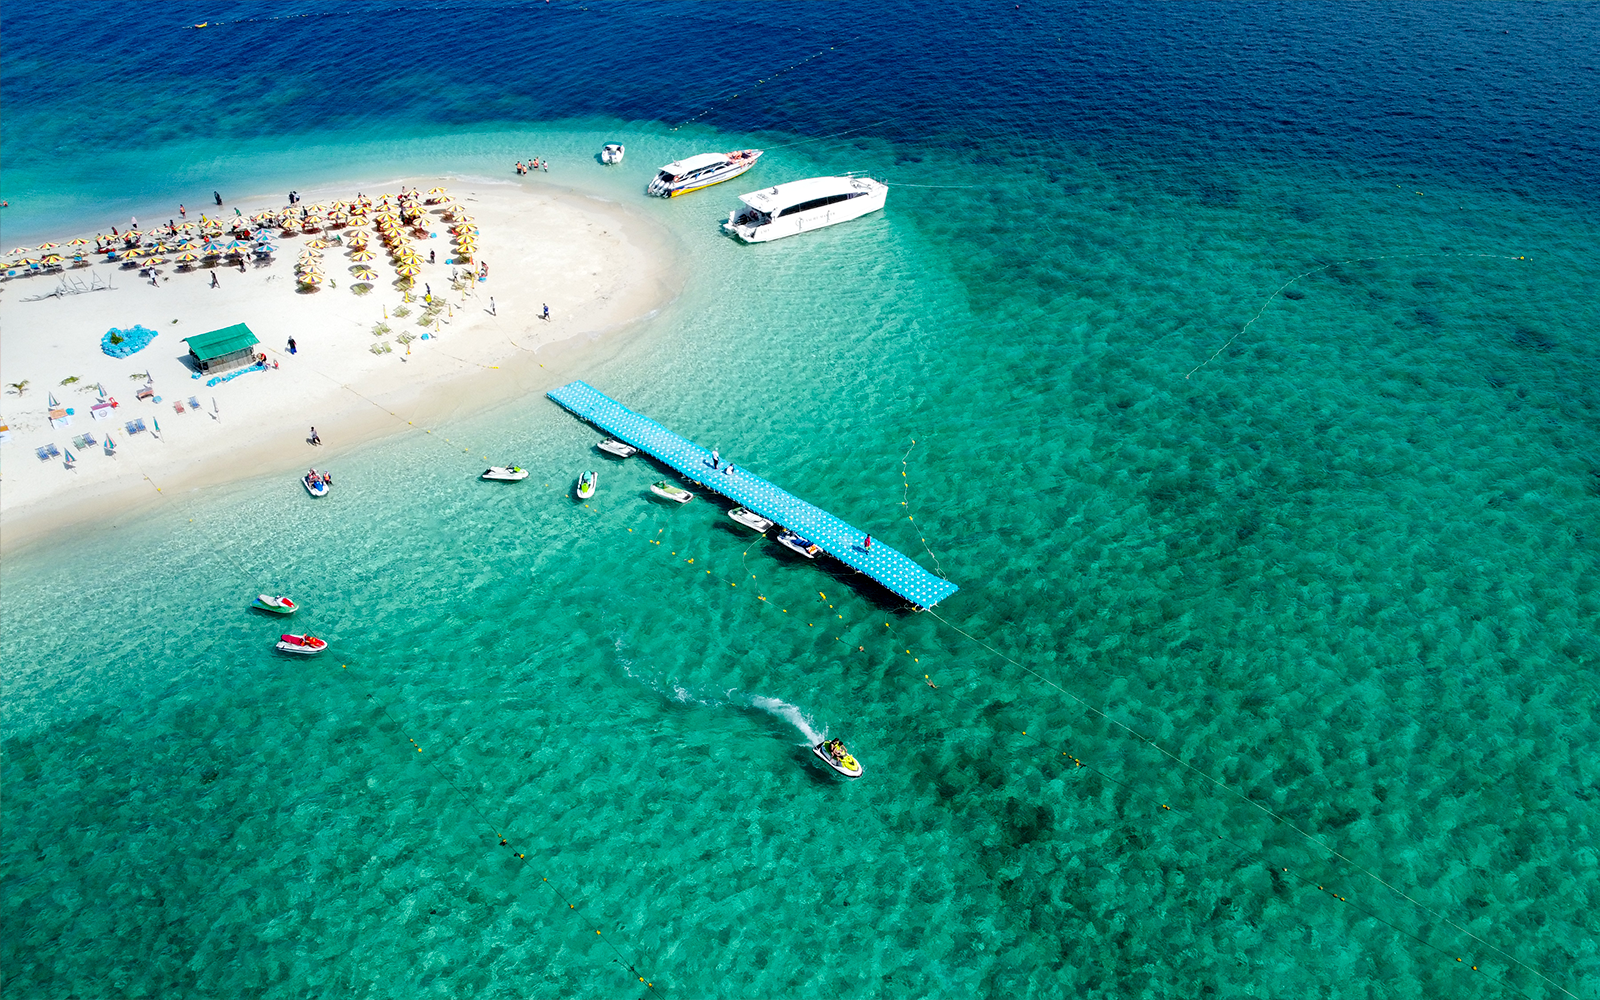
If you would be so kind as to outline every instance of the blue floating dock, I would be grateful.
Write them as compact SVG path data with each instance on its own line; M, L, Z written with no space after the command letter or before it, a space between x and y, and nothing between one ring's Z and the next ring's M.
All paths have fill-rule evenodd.
M930 572L906 555L874 538L870 552L862 547L866 532L762 479L735 462L732 473L712 469L711 452L619 403L580 380L551 391L546 395L569 411L611 435L647 453L697 483L793 531L822 548L829 555L864 574L923 609L930 608L957 590L958 586Z

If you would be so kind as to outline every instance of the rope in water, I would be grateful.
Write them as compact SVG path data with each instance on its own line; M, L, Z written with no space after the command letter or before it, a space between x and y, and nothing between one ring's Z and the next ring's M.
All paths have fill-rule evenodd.
M756 90L779 77L785 75L838 48L856 41L861 36L857 35L842 43L819 50L807 57L757 80L753 85L747 85L749 90ZM740 97L744 90L739 90L719 99L713 98L712 103L698 113L674 126L669 130L674 131L694 123L727 103Z
M1350 259L1325 263L1290 278L1273 291L1258 310L1242 328L1218 348L1204 361L1192 368L1185 376L1186 381L1196 372L1207 366L1230 347L1236 341L1262 316L1270 305L1290 286L1308 276L1335 266L1391 259L1440 258L1485 258L1509 260L1525 260L1526 256L1484 253L1417 252L1393 254Z

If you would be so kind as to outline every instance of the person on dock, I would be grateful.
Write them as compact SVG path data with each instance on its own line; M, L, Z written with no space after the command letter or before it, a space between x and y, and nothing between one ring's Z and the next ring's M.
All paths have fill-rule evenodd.
M863 546L864 551L870 552L872 541L870 534L867 534L864 539Z
M711 455L712 465L714 470L719 467L719 454L718 449L713 448Z

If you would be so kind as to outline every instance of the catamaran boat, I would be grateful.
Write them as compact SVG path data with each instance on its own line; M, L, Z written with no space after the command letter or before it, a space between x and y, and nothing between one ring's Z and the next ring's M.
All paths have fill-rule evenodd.
M319 653L327 648L327 641L310 635L283 634L275 648L282 652L300 655L311 655Z
M577 496L581 499L588 499L594 496L597 486L597 474L593 471L585 471L579 478L577 486Z
M728 516L736 522L740 524L762 533L772 528L775 524L772 520L765 518L742 506L738 506L728 512Z
M850 754L840 740L832 739L817 744L812 747L814 754L838 772L852 778L860 777L864 772L858 761Z
M479 476L481 480L504 481L509 482L525 480L529 475L529 471L513 465L506 467L491 467Z
M316 469L312 469L301 479L310 495L317 498L325 497L328 493L331 485L331 478L325 473L318 473Z
M600 154L602 162L608 165L613 165L622 162L624 157L625 149L624 145L619 143L611 143L604 146Z
M261 610L280 615L289 615L295 613L298 609L296 603L286 596L276 596L261 594L255 598L252 607Z
M888 189L887 185L870 178L848 175L800 180L739 196L746 208L730 212L724 230L747 243L766 242L852 220L884 207Z
M785 529L775 538L778 543L809 559L815 559L822 551L819 546L807 540L790 530Z
M764 152L756 148L722 153L698 154L664 165L647 187L647 194L670 198L697 190L739 176L750 169Z
M664 481L659 481L650 486L651 492L660 497L681 504L692 500L695 494Z
M636 453L638 449L615 438L608 438L595 445L599 450L620 458L626 458Z

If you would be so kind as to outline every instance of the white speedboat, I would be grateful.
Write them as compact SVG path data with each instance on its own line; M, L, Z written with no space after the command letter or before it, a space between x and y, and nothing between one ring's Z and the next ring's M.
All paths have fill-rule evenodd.
M625 149L624 145L619 143L605 144L600 155L602 163L609 165L613 165L622 162L624 157Z
M320 473L312 468L302 479L303 484L311 496L318 498L324 497L328 494L332 479L325 473Z
M812 178L788 183L740 196L744 209L731 211L723 230L748 243L771 241L855 219L884 207L888 189L886 185L872 178L849 176Z
M597 487L597 474L593 471L586 471L580 475L577 485L577 496L582 499L587 499L593 497Z
M722 153L698 154L664 165L647 187L647 194L670 198L734 178L749 170L762 154L763 150L748 149Z
M620 458L626 458L636 453L638 449L615 438L608 438L595 445L600 450Z
M664 481L659 481L650 486L651 492L660 497L681 504L693 500L694 494Z
M526 479L529 475L529 471L513 465L505 467L491 467L479 476L482 480L505 481L520 481Z
M728 512L728 516L736 522L759 532L763 533L774 526L775 522L751 511L742 506L738 506Z
M809 559L814 559L822 552L821 548L790 530L785 529L777 536L776 541L787 548Z
M852 778L860 777L864 772L858 761L848 752L841 741L834 739L824 741L812 747L813 753L838 772Z
M308 634L304 635L283 634L275 648L282 652L300 655L312 655L321 652L327 648L327 641Z

